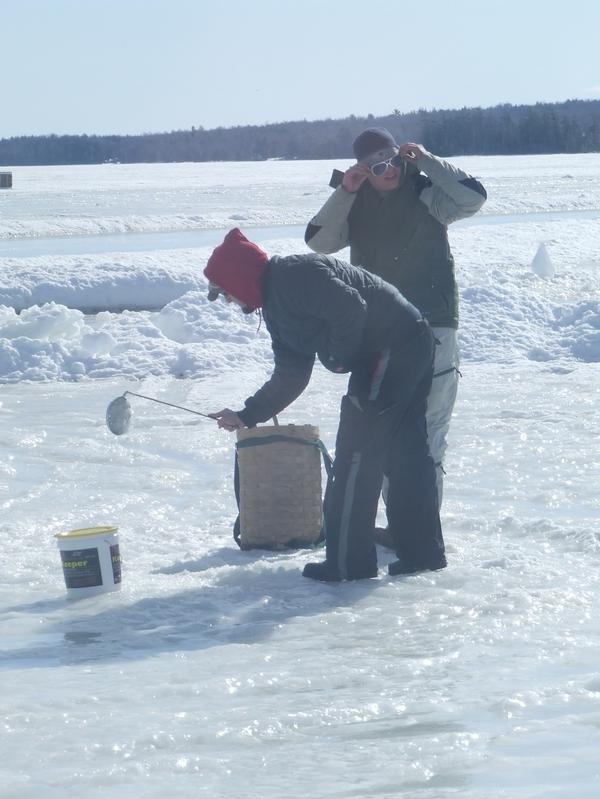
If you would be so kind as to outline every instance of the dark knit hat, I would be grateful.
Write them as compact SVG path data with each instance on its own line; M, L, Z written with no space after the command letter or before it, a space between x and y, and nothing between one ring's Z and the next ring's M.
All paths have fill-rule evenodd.
M223 243L216 248L211 255L204 270L204 274L209 281L208 300L214 300L222 293L229 294L253 310L262 306L262 295L261 286L263 274L268 261L267 253L246 238L238 228L233 228L225 237Z
M378 155L382 153L386 153L392 149L397 151L398 147L392 135L387 129L381 128L369 128L360 133L353 143L353 151L357 161L362 161Z

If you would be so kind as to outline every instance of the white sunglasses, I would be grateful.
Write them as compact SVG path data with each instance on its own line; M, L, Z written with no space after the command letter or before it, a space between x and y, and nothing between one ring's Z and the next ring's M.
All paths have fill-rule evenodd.
M405 162L399 153L384 161L381 161L371 165L369 168L372 174L376 176L380 176L385 174L390 166L398 168L403 166Z

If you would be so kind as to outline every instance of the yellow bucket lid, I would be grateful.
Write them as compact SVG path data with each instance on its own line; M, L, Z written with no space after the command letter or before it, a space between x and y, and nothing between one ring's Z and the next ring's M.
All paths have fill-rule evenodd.
M70 531L57 533L54 537L60 539L85 537L102 535L115 533L119 530L117 526L98 526L96 527L75 529Z

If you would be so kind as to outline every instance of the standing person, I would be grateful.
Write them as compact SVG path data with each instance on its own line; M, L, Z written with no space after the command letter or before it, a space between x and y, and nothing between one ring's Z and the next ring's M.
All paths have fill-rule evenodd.
M419 310L431 325L436 341L434 377L427 407L427 427L430 450L436 466L438 500L441 508L443 490L443 460L447 444L446 439L457 391L459 358L457 338L458 316L458 294L454 271L454 262L448 240L447 227L451 222L474 215L481 207L487 196L481 183L460 169L426 151L421 144L407 143L398 146L390 132L382 128L368 128L354 140L353 149L357 162L342 175L340 184L306 228L305 241L314 252L333 253L350 245L350 263L361 266L392 284ZM382 543L390 544L385 534L381 538Z
M389 476L388 520L397 537L397 559L387 567L391 575L445 568L446 562L437 501L434 464L428 449L425 419L426 400L432 379L434 343L430 327L417 310L394 287L374 275L328 256L309 254L271 258L234 228L210 257L204 272L209 281L209 300L221 294L247 312L261 308L272 343L275 370L268 381L236 411L226 408L211 414L221 428L231 431L270 419L294 401L308 385L316 356L331 372L350 373L347 393L342 399L332 482L325 501L326 559L321 563L307 563L302 575L316 580L335 581L376 577L377 559L373 533L384 466Z

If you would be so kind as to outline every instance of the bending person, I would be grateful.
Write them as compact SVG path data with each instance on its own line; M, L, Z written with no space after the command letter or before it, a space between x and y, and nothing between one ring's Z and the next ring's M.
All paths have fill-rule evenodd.
M309 254L271 258L235 228L212 254L203 273L209 279L209 298L214 299L220 293L247 312L260 308L272 340L274 372L268 381L236 411L226 408L211 414L221 428L231 431L269 420L293 402L308 385L316 356L331 372L350 373L347 392L342 398L332 482L325 501L326 561L306 564L303 576L328 581L376 577L377 561L373 533L384 466L389 478L388 517L398 559L388 566L390 575L444 568L446 561L438 508L434 466L427 443L425 408L433 373L434 339L429 325L396 288L364 270L346 264L332 257Z

